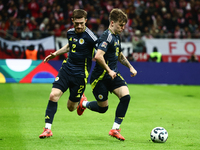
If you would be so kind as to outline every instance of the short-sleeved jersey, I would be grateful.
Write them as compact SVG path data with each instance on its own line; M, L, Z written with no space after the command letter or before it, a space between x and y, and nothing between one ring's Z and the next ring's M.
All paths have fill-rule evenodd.
M67 59L63 61L62 68L67 74L77 77L87 78L89 76L90 68L91 70L92 58L94 53L95 47L97 43L97 38L94 34L90 29L86 27L85 31L81 33L75 33L75 29L73 28L68 30L67 35L67 39L68 37L70 51L69 52L68 57Z
M105 53L104 58L106 63L107 63L111 70L118 72L117 64L118 60L118 56L121 51L121 42L120 38L118 34L116 35L112 33L108 28L101 36L98 41L98 49L103 50ZM100 80L103 79L107 79L111 78L101 66L97 63L96 63L95 67L92 73L91 80L92 83L93 81L93 80L101 78Z

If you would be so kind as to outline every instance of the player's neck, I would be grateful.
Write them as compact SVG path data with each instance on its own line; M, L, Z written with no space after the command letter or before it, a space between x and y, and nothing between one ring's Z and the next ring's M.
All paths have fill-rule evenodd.
M108 28L111 32L112 34L116 34L115 33L112 27L108 26L110 27Z

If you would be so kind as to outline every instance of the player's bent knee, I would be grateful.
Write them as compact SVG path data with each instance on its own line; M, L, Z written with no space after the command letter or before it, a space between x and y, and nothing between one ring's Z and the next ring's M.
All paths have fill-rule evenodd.
M99 113L104 113L108 110L108 106L104 107L100 107L99 105Z
M129 103L130 99L131 99L130 95L127 95L123 96L121 99L120 97L120 102L125 103Z
M50 98L48 98L52 101L56 101L57 97L56 99L57 95L57 94L53 92L50 93Z
M75 110L75 107L73 106L67 106L68 110L71 112Z

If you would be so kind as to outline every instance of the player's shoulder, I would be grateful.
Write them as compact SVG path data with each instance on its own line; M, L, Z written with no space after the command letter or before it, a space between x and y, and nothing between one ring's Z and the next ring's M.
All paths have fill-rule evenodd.
M111 31L108 29L104 31L100 38L102 39L100 40L105 40L110 43L112 41L113 37Z
M87 33L88 34L90 38L94 41L97 41L97 38L93 32L87 27L86 26L85 33Z
M67 33L67 34L74 33L75 33L75 28L72 28L68 30Z

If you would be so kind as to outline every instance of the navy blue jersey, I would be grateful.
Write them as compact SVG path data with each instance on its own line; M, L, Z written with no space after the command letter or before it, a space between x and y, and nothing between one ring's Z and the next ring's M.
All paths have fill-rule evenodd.
M75 33L75 29L73 28L68 30L67 35L67 39L68 37L70 51L69 52L68 57L67 59L63 61L62 68L68 74L73 76L87 78L89 74L91 68L92 60L93 55L95 47L97 43L97 38L90 29L86 27L85 31L81 33Z
M121 51L121 42L120 38L118 34L116 35L112 33L108 28L101 36L98 41L98 49L103 50L105 53L104 58L106 63L107 63L111 70L118 72L117 64L118 60L118 56ZM111 78L101 66L97 63L96 63L95 67L92 73L91 80L92 83L93 81L93 80L101 78L100 80L102 79L106 79Z

